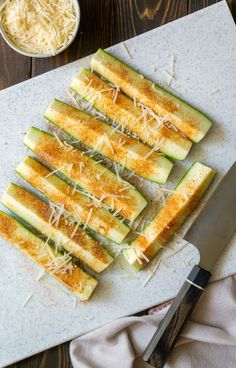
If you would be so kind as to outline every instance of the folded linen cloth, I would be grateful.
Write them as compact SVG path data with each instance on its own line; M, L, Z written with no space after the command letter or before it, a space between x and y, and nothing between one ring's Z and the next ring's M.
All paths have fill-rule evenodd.
M189 320L186 324L178 341L166 364L166 368L236 368L236 274L222 280L209 284L200 299ZM141 359L142 354L155 331L159 323L164 316L169 307L170 303L165 303L164 305L155 307L150 310L148 316L138 317L130 317L119 319L85 335L79 337L71 342L70 349L70 353L72 364L74 368L143 368L148 366Z

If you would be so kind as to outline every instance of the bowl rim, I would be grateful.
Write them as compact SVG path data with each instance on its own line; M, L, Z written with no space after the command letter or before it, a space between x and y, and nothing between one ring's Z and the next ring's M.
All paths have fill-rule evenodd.
M72 0L73 3L75 8L76 18L76 24L71 37L66 44L62 47L55 51L55 53L51 52L43 53L33 53L25 51L18 47L17 47L15 43L11 41L9 37L7 36L3 26L1 22L0 23L0 33L2 36L4 40L13 50L22 55L34 58L45 58L55 56L61 53L71 45L75 38L78 32L79 26L80 25L81 13L80 6L78 0Z

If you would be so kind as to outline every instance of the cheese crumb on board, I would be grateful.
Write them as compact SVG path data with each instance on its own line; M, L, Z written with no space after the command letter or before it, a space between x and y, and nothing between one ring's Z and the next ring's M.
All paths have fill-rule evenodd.
M75 10L72 0L8 0L0 15L1 22L6 34L15 45L26 52L35 53L43 53L41 54L52 52L53 54L67 44L72 37L77 21Z
M33 296L33 293L30 293L24 302L21 307L22 309L25 308L25 307Z

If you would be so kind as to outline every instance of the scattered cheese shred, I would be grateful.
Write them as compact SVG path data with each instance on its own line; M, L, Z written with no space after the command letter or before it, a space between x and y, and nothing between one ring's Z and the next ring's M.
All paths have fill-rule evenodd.
M71 238L73 238L76 234L80 224L78 222L75 226L71 235Z
M115 216L119 214L119 213L122 209L122 207L118 208L113 214Z
M158 191L159 191L163 193L178 194L182 196L186 199L188 199L188 195L186 193L176 190L171 190L166 188L160 187L159 186Z
M117 166L116 162L114 162L114 166L117 178L120 183L121 181L121 179L119 173L118 164Z
M75 308L77 307L77 297L76 296L74 297L73 308Z
M220 90L218 89L213 90L210 94L209 92L209 95L214 95L218 93L219 93Z
M109 138L107 134L105 133L104 132L103 137L104 137L106 141L108 146L109 146L110 149L112 154L114 154L114 149L112 143Z
M93 208L90 208L90 210L87 218L85 223L84 224L83 229L85 230L87 227L90 221L93 210Z
M129 57L131 60L132 58L132 56L127 46L124 42L121 42L121 44L123 48Z
M54 137L55 137L59 144L59 147L64 147L63 143L60 139L57 133L55 132L53 132Z
M23 309L28 303L32 297L33 295L33 293L30 293L24 302L21 307Z
M167 86L171 87L172 82L175 78L175 61L176 63L175 56L173 55L171 55L170 64L170 70L171 68L170 72L164 69L164 72L168 75L169 79L168 84L167 82Z
M156 151L158 151L163 143L164 143L165 139L166 138L162 138L158 143L158 144L151 149L147 154L148 155L144 156L144 159L146 159Z
M74 268L74 266L72 262L71 261L72 259L69 253L64 253L66 254L58 256L60 255L55 256L51 249L50 250L50 246L47 246L47 248L52 259L48 263L47 265L49 269L49 273L52 274L67 274L67 273L71 274Z
M92 316L86 316L85 319L89 321L94 319L94 317Z
M45 274L46 274L44 270L42 270L37 277L36 281L37 279L37 283L38 282L43 278Z
M45 54L50 52L54 53L68 43L72 37L78 20L76 17L75 9L72 0L8 0L1 13L0 20L1 18L2 25L7 35L15 45L25 51L33 53L41 53Z
M50 225L54 225L54 223L56 227L58 226L62 215L64 214L64 204L60 205L55 204L49 201L49 204L52 212L50 217L49 222ZM47 240L48 242L48 239Z
M153 277L159 267L161 263L161 259L157 258L157 259L152 269L150 266L149 271L150 269L150 273L144 282L142 286L143 287L145 287L148 283Z
M44 177L46 177L46 178L50 176L59 171L64 169L66 165L64 165L59 168L52 171Z

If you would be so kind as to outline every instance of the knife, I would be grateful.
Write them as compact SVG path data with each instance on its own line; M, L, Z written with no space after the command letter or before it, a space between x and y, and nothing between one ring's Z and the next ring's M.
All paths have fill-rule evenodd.
M143 356L143 360L152 366L158 368L163 367L167 361L168 355L173 348L185 322L188 318L198 301L211 276L211 272L214 266L236 229L236 161L226 174L211 196L207 203L189 229L184 237L184 239L198 248L200 255L200 261L199 265L195 265L188 276L154 335L148 345Z

